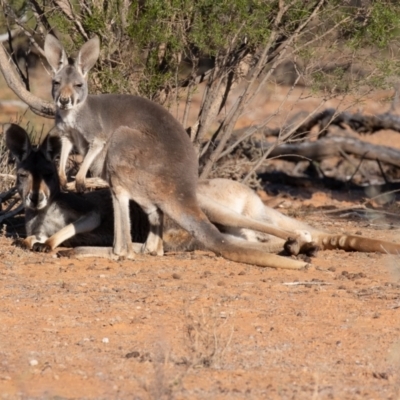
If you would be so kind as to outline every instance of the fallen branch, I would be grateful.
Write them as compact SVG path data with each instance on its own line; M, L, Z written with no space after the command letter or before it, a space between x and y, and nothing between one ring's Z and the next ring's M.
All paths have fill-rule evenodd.
M3 214L2 212L0 216L0 224L4 223L2 222L4 221L15 216L16 215L20 213L24 210L24 207L22 203L15 208Z
M86 188L92 190L107 188L109 187L109 186L106 181L100 178L96 177L91 177L93 178L86 178L85 181ZM76 190L75 185L75 181L73 181L67 183L66 188L69 191L74 191Z
M270 153L270 157L278 157L290 161L298 161L299 157L306 158L312 160L321 160L326 158L335 156L342 157L342 152L355 155L364 159L375 160L399 167L400 167L400 151L387 146L376 145L364 142L356 138L334 136L321 139L317 141L310 142L292 143L283 144L273 149Z
M335 125L340 127L343 129L349 127L356 132L366 134L372 134L378 131L388 129L400 132L400 117L390 113L386 113L375 115L363 115L359 113L339 112L336 110L330 108L312 116L302 124L292 133L291 137L296 139L307 136L314 127L318 125L319 133L318 137L324 137L328 132L328 127L331 125ZM274 129L265 128L263 133L267 136L279 136L283 130L284 133L286 131L291 127L287 126Z
M332 283L329 283L321 281L314 281L308 282L304 281L306 282L290 282L282 283L283 285L288 286L309 285L332 285Z

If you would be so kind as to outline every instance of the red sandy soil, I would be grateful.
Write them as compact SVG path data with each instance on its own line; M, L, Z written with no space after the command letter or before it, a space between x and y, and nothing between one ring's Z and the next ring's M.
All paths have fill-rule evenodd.
M83 260L59 258L52 254L34 254L12 246L11 240L0 237L0 399L312 399L400 399L400 279L399 256L331 251L320 252L307 270L294 271L263 268L230 262L206 252L176 253L162 257L138 256L136 261ZM304 219L316 226L338 232L344 231L394 241L400 240L399 233L376 221L334 219L309 206L304 214L295 199L288 203ZM308 200L309 205L329 204L341 208L350 205L320 193Z
M98 259L77 260L27 252L13 246L11 239L0 237L0 399L314 399L400 399L400 256L329 251L320 252L307 270L295 271L266 269L227 261L206 252L168 254L164 257L138 256L137 260L116 262ZM316 192L305 201L285 199L286 207L315 226L338 232L345 231L393 241L400 241L399 231L391 228L386 221L357 218L339 220L314 209L323 205L345 208L354 204L344 193L328 195ZM277 110L289 90L270 86L240 121L237 128L259 123ZM311 111L320 101L297 89L269 126L277 126L301 110ZM389 100L393 92L378 92L374 99L351 107L351 112L363 107L363 112L381 113L389 109ZM382 132L366 139L379 144L400 145L397 132ZM331 100L326 106L346 109L350 103ZM0 122L14 120L15 111L10 113L3 109Z

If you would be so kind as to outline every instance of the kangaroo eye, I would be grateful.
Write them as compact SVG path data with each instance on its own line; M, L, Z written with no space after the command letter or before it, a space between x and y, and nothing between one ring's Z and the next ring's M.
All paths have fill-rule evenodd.
M82 83L78 83L73 86L80 88L84 85Z
M28 177L28 173L26 172L20 172L19 174L18 172L18 177L22 179L24 179Z
M61 84L60 83L59 81L53 81L53 86L57 86Z

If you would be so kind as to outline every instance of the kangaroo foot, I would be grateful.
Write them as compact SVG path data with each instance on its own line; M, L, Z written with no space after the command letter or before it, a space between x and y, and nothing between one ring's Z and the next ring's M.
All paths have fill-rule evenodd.
M144 243L141 248L140 252L144 254L148 254L154 256L163 256L164 254L163 246L158 246L155 248L152 247L154 246L149 246L145 243Z
M316 256L319 249L319 247L314 241L308 242L304 242L298 237L289 237L287 241L285 242L284 246L284 250L290 255L305 254L310 257Z
M33 251L38 252L47 253L51 251L52 250L50 246L46 243L43 243L37 242L33 244L32 249Z
M75 187L77 192L80 193L84 193L86 189L85 179L82 179L77 176L75 182Z

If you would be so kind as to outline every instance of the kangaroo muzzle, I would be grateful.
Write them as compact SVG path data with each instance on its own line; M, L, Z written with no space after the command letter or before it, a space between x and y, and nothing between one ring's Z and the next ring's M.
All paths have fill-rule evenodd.
M41 191L39 192L33 192L31 191L26 197L25 202L25 206L29 208L39 210L44 208L47 206L48 200L47 196Z
M57 100L57 104L59 108L64 110L72 108L74 105L73 98L72 96L62 97L64 96L59 96Z

